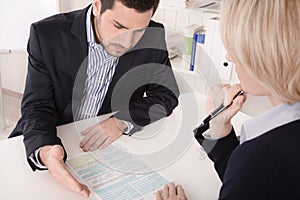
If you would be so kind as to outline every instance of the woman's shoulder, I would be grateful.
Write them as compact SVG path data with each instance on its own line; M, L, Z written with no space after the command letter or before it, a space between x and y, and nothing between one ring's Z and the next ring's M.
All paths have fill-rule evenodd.
M243 152L243 154L249 154L254 153L259 155L265 155L261 152L268 152L269 156L284 156L287 160L300 152L300 120L296 120L275 128L253 139L248 141L241 144L237 150ZM299 159L300 163L300 156Z
M230 199L281 199L288 194L292 198L300 196L297 189L297 184L300 179L300 158L299 154L300 150L300 132L299 127L300 121L295 121L272 130L256 138L243 143L237 147L231 155L226 168L221 193L221 199L228 197L233 197Z
M300 158L299 154L300 150L300 120L297 120L271 130L264 134L258 137L243 143L237 147L231 155L229 161L229 165L234 166L237 162L240 170L251 171L253 169L265 171L263 173L272 175L275 171L280 172L280 170L288 171L293 172L300 174Z

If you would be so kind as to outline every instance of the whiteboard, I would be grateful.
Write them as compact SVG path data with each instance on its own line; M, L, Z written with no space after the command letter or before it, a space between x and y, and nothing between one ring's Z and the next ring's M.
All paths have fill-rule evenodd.
M1 0L0 7L0 49L25 50L27 45L28 39L29 37L30 25L35 22L59 12L59 7L58 0Z

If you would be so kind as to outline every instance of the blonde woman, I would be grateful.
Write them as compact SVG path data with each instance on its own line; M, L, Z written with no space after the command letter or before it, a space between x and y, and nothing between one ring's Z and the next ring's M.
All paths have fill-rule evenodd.
M210 122L210 130L196 138L208 153L223 183L220 193L219 199L273 199L300 199L300 76L300 0L224 0L221 12L221 33L224 44L228 52L227 56L229 60L235 64L240 81L240 85L228 86L224 87L225 95L225 104L232 101L231 106L222 115ZM233 96L241 89L246 93L258 96L268 96L274 107L242 125L240 142L236 138L234 130L230 124L230 120L242 106L245 97L241 96L233 100ZM172 200L187 199L181 186L170 185L164 187L163 195L157 191L157 199ZM207 108L213 108L212 103L208 100Z

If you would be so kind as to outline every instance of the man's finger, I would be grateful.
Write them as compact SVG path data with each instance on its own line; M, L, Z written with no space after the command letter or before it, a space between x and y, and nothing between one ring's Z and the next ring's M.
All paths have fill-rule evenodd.
M95 142L89 149L92 151L97 150L95 149L100 149L101 146L104 142L105 144L105 142L108 138L105 134L101 134L99 138Z
M81 185L83 186L81 191L80 192L81 195L87 198L88 196L89 198L90 192L87 186L85 185Z
M103 143L104 141L104 135L101 133L95 133L85 144L82 142L83 145L86 149L91 150L93 146L95 146L98 141L101 140L102 140Z
M48 169L54 179L61 185L69 190L80 194L86 197L88 197L90 192L87 186L84 185L78 182L70 173L66 168L64 163L61 159L53 158L50 165L49 164Z
M106 139L98 148L102 150L103 149L104 149L109 146L112 142L112 141L108 136Z
M87 197L89 196L90 192L87 186L78 182L75 178L74 179L70 173L64 173L64 176L63 174L61 175L60 176L59 180L56 180L63 186L71 191L78 193L79 193L84 196Z
M93 129L92 129L85 135L80 144L80 147L83 148L90 140L96 133L97 135L97 131L99 131L95 128Z

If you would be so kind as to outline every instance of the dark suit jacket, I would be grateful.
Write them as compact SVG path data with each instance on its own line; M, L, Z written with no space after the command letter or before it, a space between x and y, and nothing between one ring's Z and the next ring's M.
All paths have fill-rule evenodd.
M198 134L197 140L204 148L207 152L209 157L214 163L215 168L223 183L220 193L219 199L237 200L244 199L254 200L261 199L265 200L268 199L276 200L289 199L300 199L300 194L299 190L300 186L300 158L299 154L300 150L300 119L276 128L254 139L247 141L240 145L235 135L234 130L227 136L217 141L212 141L206 140Z
M22 116L17 125L10 136L24 135L24 140L27 156L40 147L46 145L62 144L60 140L56 135L56 126L72 122L74 112L80 104L84 89L88 62L88 47L86 35L86 17L88 7L82 10L56 15L35 23L31 27L28 45L28 71L22 105ZM118 111L116 117L130 122L135 125L135 130L160 118L170 115L172 111L178 104L179 91L172 71L166 48L164 29L162 25L151 21L149 27L140 41L132 50L120 57L117 67L101 108L98 115Z

